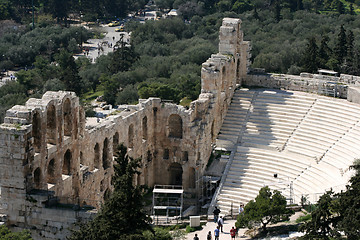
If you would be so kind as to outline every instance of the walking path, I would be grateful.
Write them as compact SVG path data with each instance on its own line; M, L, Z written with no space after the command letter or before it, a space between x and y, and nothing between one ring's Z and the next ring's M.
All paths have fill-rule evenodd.
M208 222L203 228L202 230L197 231L190 233L186 236L186 240L193 240L195 233L198 234L199 239L202 240L206 240L207 235L210 230L212 234L212 239L214 239L214 231L217 225L215 222ZM235 228L235 224L236 220L225 220L223 227L223 233L220 233L220 235L219 240L231 240L230 231L230 229L234 226ZM245 240L246 239L252 239L244 235L244 232L248 229L240 229L236 238L237 239Z

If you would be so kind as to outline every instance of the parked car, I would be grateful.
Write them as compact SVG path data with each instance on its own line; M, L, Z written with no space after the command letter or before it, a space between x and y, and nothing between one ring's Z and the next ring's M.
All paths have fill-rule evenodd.
M107 25L110 27L113 27L121 25L119 24L121 23L117 21L113 21Z
M123 32L124 30L124 26L123 25L115 29L115 32Z

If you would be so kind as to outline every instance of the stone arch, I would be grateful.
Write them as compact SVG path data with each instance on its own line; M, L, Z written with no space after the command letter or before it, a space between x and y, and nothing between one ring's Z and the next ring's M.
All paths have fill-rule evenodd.
M65 175L70 175L71 173L71 166L72 154L70 150L68 149L64 155L64 160L62 170L62 174Z
M36 168L33 174L34 178L34 184L36 189L40 189L41 188L41 184L42 178L41 170L38 166L38 168Z
M129 148L133 148L134 140L134 129L133 124L130 124L128 131L128 146Z
M49 162L48 166L47 167L47 183L56 183L55 174L56 165L55 164L55 159L51 159Z
M108 168L110 164L109 159L109 143L108 138L105 138L104 142L103 143L103 153L102 158L103 168L106 169Z
M64 102L63 106L63 110L64 126L64 135L67 136L71 136L72 132L72 122L71 115L72 117L71 110L71 104L70 99L67 98Z
M32 122L32 133L34 140L34 146L35 152L40 152L41 144L41 119L40 114L39 112L35 112L33 115Z
M113 137L113 152L116 152L117 148L119 144L119 134L120 133L116 132Z
M49 106L47 110L47 131L46 129L47 136L47 143L56 145L56 133L57 135L56 126L56 110L54 105L53 104Z
M195 168L191 167L189 169L189 188L195 188L196 186L196 175Z
M182 130L183 132L182 125L182 119L179 115L175 114L171 114L168 120L168 126L169 132L168 136L170 137L177 138L182 138Z
M147 122L147 116L145 116L144 118L143 116L142 123L142 132L143 130L142 134L142 138L145 140L147 140L148 131Z
M94 149L94 167L99 169L100 167L100 147L98 143L96 143Z
M183 170L181 164L177 163L171 163L168 169L169 173L169 184L172 185L182 185L182 178Z

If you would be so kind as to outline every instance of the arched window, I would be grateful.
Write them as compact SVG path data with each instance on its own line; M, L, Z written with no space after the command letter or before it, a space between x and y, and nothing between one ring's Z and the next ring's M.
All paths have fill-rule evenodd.
M128 132L128 146L129 148L133 148L134 136L134 128L132 123L129 127Z
M178 138L182 138L182 120L180 116L176 114L171 114L168 120L169 137Z
M113 137L113 152L115 153L119 144L119 134L120 133L116 132Z
M145 117L147 116L143 117L142 122L142 127L143 135L142 137L145 141L147 138L148 132L147 121L147 117Z
M96 143L94 149L94 167L98 169L100 168L100 148L98 143Z
M56 112L55 107L54 105L50 105L47 111L47 131L46 129L47 137L47 143L56 145L56 133L57 135L56 128Z
M196 186L196 176L195 169L191 167L189 169L189 188L195 188Z
M110 164L109 163L109 155L108 138L105 138L103 145L103 168L106 169L108 168Z
M41 123L40 114L37 112L35 112L32 119L32 133L34 140L34 146L35 152L40 152L41 144Z
M34 172L34 180L35 188L40 189L41 187L41 178L42 178L41 174L41 170L38 166Z
M65 154L64 156L64 160L62 170L62 174L65 175L70 175L71 173L71 163L72 155L70 150L68 149Z
M63 110L64 124L64 135L67 136L71 136L72 130L71 107L71 103L69 99L66 99L63 106Z
M183 154L183 161L187 162L188 160L188 151L184 151Z
M47 182L50 183L56 183L55 176L55 159L51 159L49 162L47 169Z
M170 185L182 185L182 175L183 171L182 166L178 163L172 163L169 167L170 181L169 182Z

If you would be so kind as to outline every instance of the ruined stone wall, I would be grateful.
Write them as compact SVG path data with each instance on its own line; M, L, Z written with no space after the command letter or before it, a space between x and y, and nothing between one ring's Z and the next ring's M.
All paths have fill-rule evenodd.
M94 118L86 118L77 96L71 92L48 92L40 99L31 99L23 106L16 106L7 111L4 124L0 125L0 215L6 217L8 225L17 226L21 228L32 228L34 239L46 239L63 238L68 232L63 229L83 218L89 218L91 214L54 208L60 206L92 206L98 208L106 195L112 190L111 182L114 147L123 142L128 148L129 156L142 159L142 173L133 180L137 184L146 184L150 186L157 184L183 185L185 192L194 197L199 191L198 179L202 176L211 153L213 144L229 105L235 89L246 77L249 64L250 46L248 42L244 42L239 19L225 18L220 29L219 53L211 56L201 67L202 89L198 99L187 108L154 98L139 101L139 104L120 109L114 114L98 121Z
M348 86L354 84L356 81L356 76L345 75L341 75L341 77L335 77L313 74L303 73L299 76L283 74L259 74L253 73L247 75L243 82L243 86L252 87L257 87L272 88L286 90L300 91L312 93L317 94L324 94L325 89L328 93L335 92L336 97L347 98Z

